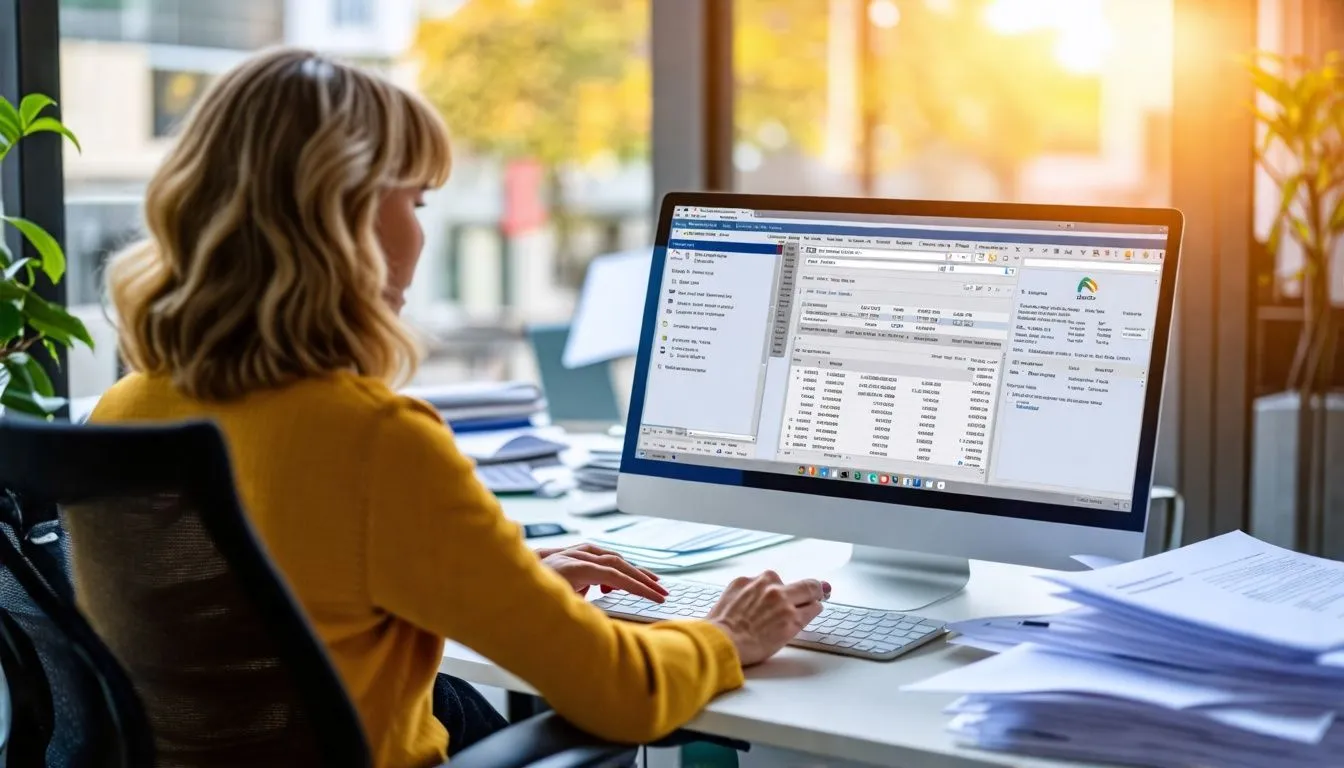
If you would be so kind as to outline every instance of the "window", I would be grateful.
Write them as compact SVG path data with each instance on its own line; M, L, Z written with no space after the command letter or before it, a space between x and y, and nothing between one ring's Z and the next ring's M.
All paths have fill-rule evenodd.
M425 340L429 352L419 383L476 378L527 378L534 375L522 324L568 319L588 258L650 242L651 174L648 151L650 109L649 0L534 0L458 0L436 4L409 2L270 0L60 0L62 105L66 122L83 142L82 154L67 146L65 159L71 304L99 337L97 356L72 358L69 368L74 396L100 393L117 375L114 332L102 300L101 273L107 256L140 234L143 190L183 117L213 78L257 49L278 43L298 44L366 66L422 92L444 114L454 138L455 170L448 187L430 196L421 214L427 242L404 315ZM373 26L380 34L356 41L332 28L353 25Z
M734 162L740 191L1035 202L1066 200L1104 204L1162 205L1169 200L1172 0L736 0L734 65L736 86Z
M152 79L153 117L152 134L156 137L165 137L172 134L210 82L209 77L203 73L155 69L151 74Z
M361 26L368 26L372 21L372 0L333 0L333 22L338 27Z

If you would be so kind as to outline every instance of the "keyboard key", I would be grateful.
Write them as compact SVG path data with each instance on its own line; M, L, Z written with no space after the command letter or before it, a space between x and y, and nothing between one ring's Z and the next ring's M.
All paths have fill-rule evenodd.
M834 604L826 604L819 615L806 625L792 642L830 648L851 650L855 656L886 659L897 656L908 647L927 639L931 634L943 632L946 625L922 617L886 611ZM632 620L654 621L704 617L721 597L722 590L712 586L669 580L664 583L670 594L662 605L624 592L617 592L594 599L594 604L611 615Z

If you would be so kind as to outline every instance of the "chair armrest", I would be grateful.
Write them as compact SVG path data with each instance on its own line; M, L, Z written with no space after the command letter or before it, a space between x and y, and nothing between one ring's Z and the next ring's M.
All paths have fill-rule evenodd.
M632 764L637 748L633 746L616 744L588 734L574 727L552 712L546 712L510 726L469 747L453 757L449 764L450 768L602 768L607 766Z

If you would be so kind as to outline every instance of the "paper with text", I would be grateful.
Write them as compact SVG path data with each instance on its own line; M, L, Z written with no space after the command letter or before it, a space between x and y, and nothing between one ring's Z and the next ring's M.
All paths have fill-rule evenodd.
M1144 559L1095 571L1051 574L1042 578L1105 602L1201 626L1213 631L1237 635L1304 652L1321 653L1344 648L1344 563L1300 554L1258 540L1238 531Z

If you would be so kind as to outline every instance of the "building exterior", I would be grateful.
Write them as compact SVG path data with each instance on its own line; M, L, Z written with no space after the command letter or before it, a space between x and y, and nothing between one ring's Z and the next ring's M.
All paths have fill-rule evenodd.
M60 0L63 118L82 139L83 153L67 148L65 163L69 302L99 340L97 352L76 351L71 360L72 393L79 397L103 391L117 376L114 331L103 304L100 273L107 256L140 234L140 206L146 182L163 156L176 127L211 80L255 51L278 43L306 47L384 72L395 80L413 86L417 75L407 56L421 11L420 0ZM451 184L431 197L422 219L427 237L425 256L406 314L433 339L465 324L495 326L566 318L572 307L573 285L559 284L553 236L544 224L517 230L506 227L510 195L503 168L459 155ZM617 240L596 238L585 249L588 253L634 244L647 236L649 171L646 165L579 191L602 215L616 221ZM518 375L516 360L476 370L431 359L430 376ZM455 6L436 3L429 11L450 14Z

